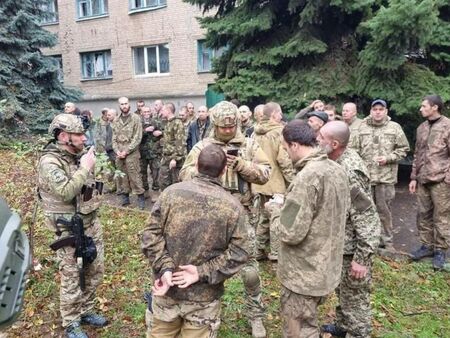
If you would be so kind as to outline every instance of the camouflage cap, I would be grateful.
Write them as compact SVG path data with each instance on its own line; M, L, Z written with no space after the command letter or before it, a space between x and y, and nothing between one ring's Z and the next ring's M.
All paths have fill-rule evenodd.
M81 119L75 115L69 114L63 114L56 115L51 123L48 130L49 134L53 134L56 129L60 129L68 133L84 133L83 125Z
M232 127L237 125L237 121L239 116L238 108L234 104L227 101L222 101L217 103L214 107L210 109L210 117L211 115L215 126L222 127Z

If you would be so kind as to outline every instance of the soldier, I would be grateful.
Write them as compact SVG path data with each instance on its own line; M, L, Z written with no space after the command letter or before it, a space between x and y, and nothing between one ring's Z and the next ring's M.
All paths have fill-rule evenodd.
M419 205L419 218L418 227L421 247L412 253L413 259L417 260L433 255L433 267L437 270L443 270L445 262L445 253L450 245L450 125L450 119L442 115L444 105L440 96L436 95L424 96L420 110L422 116L427 120L418 127L413 165L409 187L411 193L417 193Z
M97 153L101 153L105 152L105 148L107 127L109 124L108 118L107 116L108 108L103 108L101 112L101 116L100 120L96 129L95 138L95 149Z
M241 130L242 134L246 137L250 137L253 132L253 128L252 113L248 106L242 104L239 108L241 124Z
M295 116L295 119L303 119L306 115L307 113L315 111L324 111L324 109L325 105L323 101L319 100L314 100L310 105L305 108L301 109Z
M317 318L317 307L339 284L342 265L346 216L349 208L350 198L348 180L342 168L334 162L328 159L324 151L315 146L316 136L313 130L305 121L293 120L283 128L283 144L291 159L297 173L289 187L284 205L278 212L279 224L280 249L278 259L278 277L282 286L281 295L281 313L283 320L283 337L319 337Z
M205 106L200 106L198 109L198 115L197 119L193 121L190 125L188 129L187 142L187 152L189 152L196 143L202 140L209 135L211 128L211 122L209 116L208 108Z
M267 257L271 260L277 260L279 243L277 236L277 229L270 222L270 216L264 208L264 206L274 194L284 194L294 175L293 170L292 163L281 143L281 134L283 127L281 123L282 113L280 105L274 102L269 102L264 106L262 119L255 127L254 139L267 156L271 167L271 175L269 181L263 185L252 184L252 191L259 195L259 219L256 231L257 247L256 259L260 260L266 257L266 246L270 242L270 249Z
M186 155L186 139L184 126L180 118L175 117L175 106L171 103L166 103L161 110L161 118L167 121L164 130L162 142L163 143L162 150L162 157L159 175L159 183L161 191L162 191L169 186L179 181L178 176Z
M406 156L409 150L409 146L408 141L401 127L398 123L392 121L388 114L387 104L384 100L378 99L372 102L371 107L370 116L366 117L361 124L357 133L357 137L353 139L354 143L352 145L362 158L369 171L373 192L373 198L378 211L383 228L381 232L381 239L380 246L389 250L394 250L393 243L393 230L391 208L391 203L395 196L395 185L397 182L398 162Z
M311 112L308 112L306 115L308 124L312 127L316 134L317 136L320 129L321 128L328 122L328 114L322 111L315 111Z
M224 188L239 199L248 213L252 202L251 183L264 184L269 180L270 168L266 155L252 139L244 137L238 127L239 112L236 106L230 102L222 101L214 106L210 111L215 128L211 131L211 137L206 138L196 144L188 155L185 163L180 173L180 180L189 180L197 174L196 163L200 152L204 147L212 143L218 145L227 152L227 159L228 163L226 173L222 178L222 184ZM249 240L251 259L241 271L241 275L245 288L247 313L251 324L253 337L266 337L266 332L262 320L264 316L264 307L262 302L261 285L258 270L258 264L254 258L255 250L255 229L246 221Z
M194 120L196 116L195 115L195 111L194 104L192 102L188 102L186 105L187 113L187 121L189 124Z
M134 113L140 116L142 115L142 109L145 105L145 104L144 100L141 99L136 102L136 111Z
M356 104L352 102L348 102L343 105L342 110L342 120L349 126L350 132L350 140L348 146L350 149L355 143L355 138L357 138L359 128L362 122L362 119L358 118L357 113L357 108Z
M355 150L346 148L350 135L349 127L343 122L336 121L328 123L320 130L318 138L320 145L326 152L329 158L340 164L346 173L348 179L351 195L351 205L345 228L345 235L343 265L340 285L336 291L339 300L339 304L336 309L336 323L322 326L322 331L329 333L336 337L371 337L371 313L370 298L371 274L373 258L378 246L381 224L372 198L369 174L367 169L362 160Z
M55 117L50 125L49 132L53 137L53 141L46 146L40 159L38 167L38 187L47 226L55 233L58 240L72 235L71 228L65 226L63 221L70 221L73 216L77 212L83 221L85 235L91 237L96 248L97 256L91 264L83 265L83 269L85 277L85 287L83 291L79 283L79 268L75 254L75 247L69 246L63 246L57 250L61 280L60 299L60 309L62 321L66 336L70 338L88 338L79 325L84 324L102 327L108 323L104 317L93 312L96 288L102 281L104 269L103 254L102 229L97 214L97 210L100 205L99 194L102 193L95 188L88 193L89 188L96 187L93 174L95 163L95 156L92 147L82 156L86 139L81 121L75 115L67 114L60 114Z
M131 191L138 196L138 205L140 209L144 209L145 205L144 189L140 172L140 154L138 149L142 136L142 126L140 118L137 114L130 114L130 107L128 98L122 97L118 100L121 112L112 124L112 144L116 157L116 167L126 175L119 178L120 193L122 197L122 206L126 206L130 204L129 195Z
M164 105L162 100L158 99L156 100L155 100L153 105L155 109L156 113L156 117L160 118L160 112L163 106Z
M261 120L263 115L264 104L258 104L254 109L254 114L255 124L260 123Z
M153 291L153 323L150 337L187 337L198 338L217 337L220 322L220 299L224 290L223 281L239 271L248 259L248 253L245 222L245 212L237 199L232 196L221 186L220 177L226 172L227 158L225 153L219 146L211 144L201 151L197 163L198 173L192 180L175 184L163 191L152 210L149 226L143 233L142 248L145 255L150 259L155 276ZM215 212L204 212L211 207Z

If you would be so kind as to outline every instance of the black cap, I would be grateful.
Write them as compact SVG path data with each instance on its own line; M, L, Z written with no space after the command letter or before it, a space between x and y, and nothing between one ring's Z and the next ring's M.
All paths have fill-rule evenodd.
M328 121L328 114L322 111L314 111L306 114L306 118L307 116L308 118L314 116L320 119L325 123L329 122Z
M387 104L386 101L385 101L381 99L377 99L375 100L371 103L371 107L375 106L375 105L379 104L386 108L387 108Z

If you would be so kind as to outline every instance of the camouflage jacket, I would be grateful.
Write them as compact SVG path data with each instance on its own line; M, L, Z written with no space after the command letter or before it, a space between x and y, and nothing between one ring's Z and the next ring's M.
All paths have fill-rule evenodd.
M242 124L241 122L241 132L245 137L249 137L251 133L248 132L253 129L254 125L253 121L249 118L245 124Z
M142 138L142 127L141 120L140 116L134 113L129 113L125 118L121 112L115 119L112 124L113 137L112 138L112 144L114 152L123 151L127 151L129 154L137 150Z
M374 203L372 197L369 174L367 169L359 155L353 149L347 149L337 160L346 173L349 183L351 200L351 204L345 230L345 238L344 255L353 255L353 260L362 265L368 265L378 247L381 227L380 220Z
M161 157L162 151L161 140L163 136L162 135L157 137L153 136L153 132L148 132L144 130L148 127L153 126L155 131L163 131L164 129L160 119L158 118L150 118L147 120L142 117L142 131L143 129L142 139L139 148L141 154L141 158L146 159L152 159Z
M231 193L239 196L240 200L243 205L249 206L252 200L251 187L251 183L258 184L264 184L268 182L270 174L270 164L267 157L254 140L245 137L238 131L235 137L227 143L222 142L214 137L214 128L212 132L213 137L206 138L196 144L189 153L183 166L180 172L180 180L189 180L197 174L197 170L195 166L199 155L202 149L209 144L213 143L222 147L225 151L228 149L238 149L238 157L240 157L238 164L234 169L227 167L227 171L222 177L222 186Z
M186 155L186 139L185 128L181 120L181 119L175 117L167 121L164 131L162 142L162 151L163 157L167 160L171 160L173 159L179 162L183 161Z
M358 135L359 129L363 120L355 116L351 123L348 126L350 130L350 137L349 142L347 146L349 148L355 148L355 144L357 144L357 141L354 140L357 139Z
M431 124L427 121L423 122L417 129L417 134L414 158L411 176L411 180L418 180L420 184L424 184L432 182L440 182L444 181L450 185L450 119L443 115L439 120Z
M362 158L369 171L371 184L397 184L398 162L406 156L409 150L409 143L401 127L398 123L391 121L389 116L382 124L374 124L370 116L364 119L359 129L358 135L355 141L354 148ZM379 165L373 158L384 155L387 159L386 165Z
M109 122L103 120L103 119L99 119L101 120L97 123L97 126L95 136L95 148L96 152L104 152L106 151L105 146L106 146L107 128Z
M350 195L347 177L343 169L336 163L328 159L326 154L322 150L316 149L312 154L294 164L294 168L298 171L287 191L285 203L280 212L279 227L280 248L278 259L278 277L282 285L293 292L303 295L312 296L324 296L332 292L339 284L341 275L343 256L345 225L350 205Z
M264 120L260 123L255 125L254 139L264 152L268 158L271 168L271 174L268 182L263 185L252 185L253 192L271 196L276 193L283 194L286 190L287 185L292 181L294 174L292 163L286 151L281 144L282 138L281 134L283 127L281 124L273 122L269 120Z
M245 213L238 201L221 187L219 180L203 175L198 175L193 180L172 185L163 191L152 209L149 225L144 231L142 239L142 249L152 265L156 279L165 270L170 269L175 271L179 265L193 264L198 267L200 281L184 289L173 287L168 291L167 296L179 300L186 300L198 302L210 302L220 298L224 290L223 281L238 272L248 259L248 252L245 225Z

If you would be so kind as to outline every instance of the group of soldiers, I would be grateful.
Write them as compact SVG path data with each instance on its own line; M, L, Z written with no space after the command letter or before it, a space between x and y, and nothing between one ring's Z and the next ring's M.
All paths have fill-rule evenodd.
M323 325L321 330L338 337L369 337L371 332L370 290L372 261L379 247L393 251L391 202L394 197L399 162L409 152L409 145L401 126L390 119L386 102L380 99L372 101L370 115L361 121L357 116L356 103L345 103L339 120L334 107L317 100L288 123L284 121L280 104L273 102L255 106L253 122L251 109L236 102L222 101L209 110L200 106L198 117L194 118L194 107L190 103L182 114L176 115L175 105L157 100L150 108L139 102L137 113L131 113L128 98L119 98L120 113L106 124L117 167L125 174L118 185L123 205L129 204L129 192L136 193L141 208L150 183L143 173L152 172L152 189L162 191L151 210L148 225L142 235L142 248L154 272L153 299L146 314L149 337L216 337L220 323L220 300L226 279L239 272L244 286L246 312L254 337L267 337L264 324L265 312L257 260L278 261L278 278L282 287L280 300L283 337L320 337L316 309L331 292L337 291L336 323ZM81 120L74 114L59 114L48 129L53 138L40 160L38 186L47 223L59 240L72 231L63 225L76 214L82 218L86 234L95 243L98 258L84 266L86 285L82 291L79 284L79 256L71 246L58 249L61 277L61 313L67 337L87 338L80 325L89 324L100 327L108 324L104 317L93 312L93 298L103 272L103 249L97 213L102 187L93 177L95 158L92 148L84 151L86 138ZM418 193L420 248L412 253L414 259L432 256L435 269L442 269L449 243L450 187L450 120L442 115L443 103L438 95L424 97L420 110L426 121L418 128L410 190Z

